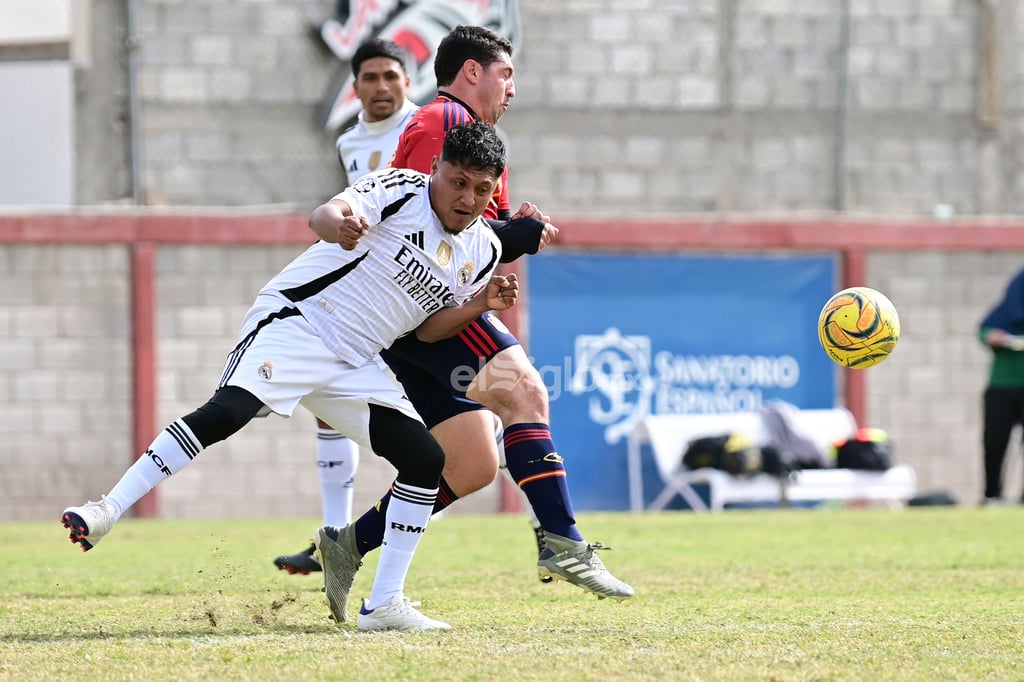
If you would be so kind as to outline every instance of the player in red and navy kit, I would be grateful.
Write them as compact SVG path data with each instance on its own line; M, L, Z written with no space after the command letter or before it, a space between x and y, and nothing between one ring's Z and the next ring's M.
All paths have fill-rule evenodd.
M605 547L585 541L576 526L562 457L557 453L550 430L546 387L518 341L493 314L484 314L457 336L431 345L406 336L381 353L419 413L447 453L435 510L440 510L457 499L491 483L499 462L494 440L492 410L504 426L504 456L509 471L527 497L544 531L544 546L537 561L539 577L568 581L603 598L624 599L635 596L632 588L609 572L594 551ZM515 94L510 42L485 28L459 26L440 43L434 65L440 92L435 100L418 111L399 140L392 166L421 169L436 156L448 129L462 121L481 120L494 126ZM333 549L346 560L335 570L325 564L324 569L336 585L350 585L363 555L381 544L385 511L392 493L386 495L352 525L336 529L337 544ZM556 231L535 206L525 203L512 218L521 218L495 227L503 246L503 263L541 249ZM509 209L507 175L503 175L484 216L507 220Z
M445 133L453 126L482 119L466 104L449 92L440 91L434 101L417 111L405 128L399 139L390 165L394 167L420 169L429 167L440 146L443 142ZM508 188L508 169L506 168L485 213L486 218L504 221L512 217ZM508 87L512 88L511 65L508 74ZM509 96L515 96L512 89Z

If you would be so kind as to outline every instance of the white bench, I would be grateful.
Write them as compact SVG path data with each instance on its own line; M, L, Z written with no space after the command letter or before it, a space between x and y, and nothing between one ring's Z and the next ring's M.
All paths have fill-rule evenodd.
M737 432L747 434L759 444L767 443L767 431L760 414L753 411L723 414L673 414L647 416L635 426L627 441L627 460L629 483L630 509L637 512L645 509L644 500L642 458L643 446L648 445L664 487L646 509L661 510L676 496L682 497L693 511L721 510L728 503L773 502L782 505L797 501L849 500L857 499L901 503L916 495L916 475L911 467L901 463L884 472L841 469L809 469L796 472L787 480L765 474L739 478L717 469L705 468L693 470L681 468L681 459L688 443L697 438ZM799 428L819 446L825 448L835 441L853 435L857 427L852 414L844 408L801 410L795 415ZM708 504L694 489L693 484L707 484L710 492Z

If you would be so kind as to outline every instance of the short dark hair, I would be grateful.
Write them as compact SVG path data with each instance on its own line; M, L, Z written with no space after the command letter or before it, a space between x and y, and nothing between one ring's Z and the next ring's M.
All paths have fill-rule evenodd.
M395 42L376 38L372 38L362 43L355 52L351 60L351 67L353 75L358 78L361 67L364 62L372 58L381 57L392 59L400 64L403 72L407 72L408 54L402 47Z
M498 177L503 173L506 163L506 153L504 144L492 126L483 122L474 122L454 126L447 131L440 156L440 160L464 167L492 171L494 176Z
M448 86L453 82L465 62L471 59L480 63L485 67L506 55L511 58L513 50L512 43L506 38L484 27L459 25L443 38L437 49L434 64L435 76L439 87Z

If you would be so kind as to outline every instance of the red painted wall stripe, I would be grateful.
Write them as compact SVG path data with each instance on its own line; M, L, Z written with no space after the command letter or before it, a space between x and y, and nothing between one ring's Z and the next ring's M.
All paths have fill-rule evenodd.
M679 218L650 218L622 221L605 218L579 218L562 220L556 243L559 248L587 248L629 250L666 250L689 249L759 250L770 249L827 250L862 248L869 250L946 249L988 250L1024 248L1024 220L1004 220L906 221L832 218L748 219L715 217L703 218L683 217ZM238 213L175 214L162 212L113 214L83 212L60 214L0 214L0 243L65 243L96 244L150 241L156 244L240 244L245 245L311 243L315 239L307 227L307 214L250 215Z
M842 371L843 377L844 403L854 417L858 425L864 425L870 423L870 417L867 412L866 381L867 376L864 370L846 368ZM860 249L850 249L842 252L841 264L842 268L842 288L866 285L866 266L867 256L866 252Z
M131 246L131 291L132 349L131 365L133 407L133 424L132 441L134 449L132 462L145 451L156 435L157 394L155 268L155 249L150 242L138 242ZM154 489L136 503L132 510L135 516L144 518L159 516L158 491Z

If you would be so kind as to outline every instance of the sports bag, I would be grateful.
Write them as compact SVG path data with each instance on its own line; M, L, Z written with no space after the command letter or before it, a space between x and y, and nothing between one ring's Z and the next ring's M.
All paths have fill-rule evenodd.
M887 470L893 466L891 447L887 432L878 428L859 428L854 437L834 443L836 468L856 469L860 470L881 471Z
M761 451L750 437L743 434L734 433L715 436L698 438L690 442L682 456L682 465L689 469L712 468L719 469L734 475L749 475L762 471Z

